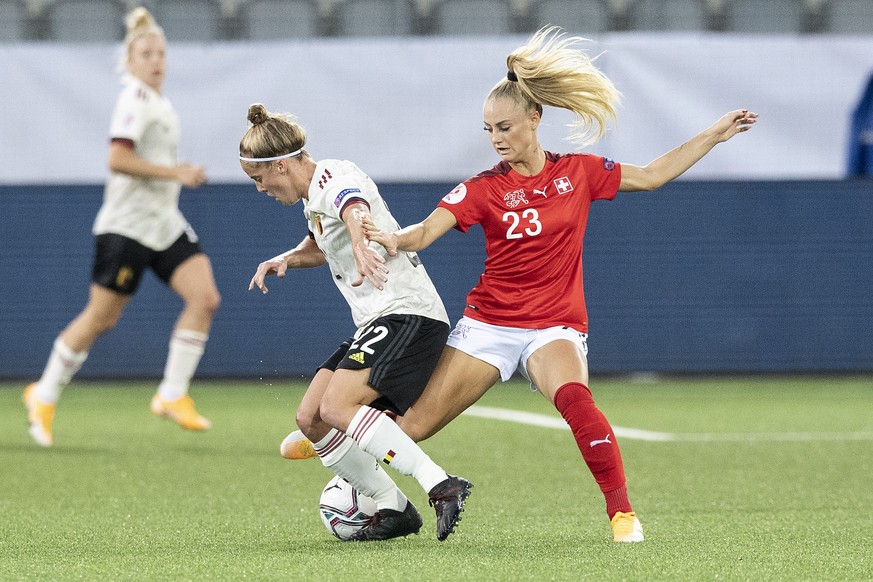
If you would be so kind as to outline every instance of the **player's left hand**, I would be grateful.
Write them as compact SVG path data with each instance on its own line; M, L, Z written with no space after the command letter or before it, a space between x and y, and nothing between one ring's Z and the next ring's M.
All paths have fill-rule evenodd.
M385 263L385 258L380 255L377 251L369 247L366 242L362 242L353 246L353 250L356 264L359 273L359 277L350 284L354 287L360 286L365 279L370 281L378 290L384 290L384 283L388 281L387 275L389 271Z
M175 173L179 182L184 186L191 188L197 188L206 183L207 179L204 166L187 163L182 163L175 167Z
M717 142L722 142L726 141L735 135L749 130L756 121L758 114L745 109L741 109L726 113L710 128L716 135Z

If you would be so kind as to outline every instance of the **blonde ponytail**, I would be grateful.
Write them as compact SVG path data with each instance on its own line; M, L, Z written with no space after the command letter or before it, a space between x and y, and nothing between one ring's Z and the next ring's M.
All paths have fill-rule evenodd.
M574 113L576 118L573 123L569 140L581 146L596 142L603 136L609 123L615 120L620 94L609 79L594 65L593 59L574 45L587 40L580 37L566 36L558 27L544 27L533 35L525 45L515 50L507 57L508 77L498 82L489 94L488 98L510 98L527 110L536 109L542 114L542 105L566 109Z

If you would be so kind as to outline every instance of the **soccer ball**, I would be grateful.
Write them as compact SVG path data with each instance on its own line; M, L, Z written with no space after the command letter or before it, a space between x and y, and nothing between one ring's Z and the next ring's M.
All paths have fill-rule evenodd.
M360 493L346 480L338 476L334 476L327 484L320 497L320 514L322 521L330 533L342 540L348 540L353 534L369 525L377 509L375 500Z

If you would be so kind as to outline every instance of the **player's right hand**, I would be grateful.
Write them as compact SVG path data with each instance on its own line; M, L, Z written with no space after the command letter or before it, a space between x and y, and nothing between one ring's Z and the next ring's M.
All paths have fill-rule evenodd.
M378 228L368 217L363 220L362 225L367 240L375 242L379 244L385 248L389 256L397 256L398 239L395 233L388 233Z
M259 264L255 274L251 280L247 290L251 291L256 287L261 290L263 294L268 293L268 289L265 283L265 278L272 273L279 277L284 277L288 268L286 261L279 258L273 258Z

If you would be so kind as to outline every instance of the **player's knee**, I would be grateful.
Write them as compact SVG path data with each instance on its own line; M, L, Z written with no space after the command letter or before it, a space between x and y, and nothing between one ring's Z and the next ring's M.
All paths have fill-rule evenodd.
M318 413L318 409L310 410L302 405L296 412L295 419L297 426L304 435L311 440L319 431L320 427L325 424Z
M221 303L221 296L217 290L213 290L199 295L195 298L189 301L189 307L194 309L211 319L218 310Z
M436 428L426 423L421 422L421 418L404 416L397 418L397 422L400 427L413 441L417 442L422 441L432 436L436 433Z
M332 398L331 399L327 393L320 403L318 411L318 416L326 423L334 427L340 428L342 425L341 421L342 411L341 403Z
M564 406L574 403L578 403L588 405L594 405L593 395L590 390L586 385L579 382L568 382L559 387L554 394L553 401L555 405L559 410Z
M216 290L209 294L206 300L206 304L205 306L208 311L213 314L217 312L221 304L221 294Z
M117 324L120 318L120 312L119 314L94 310L86 312L86 320L92 331L93 335L98 336L102 335L113 329Z

